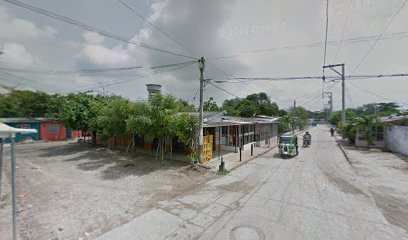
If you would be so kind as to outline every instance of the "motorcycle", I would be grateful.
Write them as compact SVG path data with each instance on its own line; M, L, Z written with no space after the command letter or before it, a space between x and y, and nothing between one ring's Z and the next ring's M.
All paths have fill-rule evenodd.
M303 139L303 147L306 148L310 146L310 140L308 139Z

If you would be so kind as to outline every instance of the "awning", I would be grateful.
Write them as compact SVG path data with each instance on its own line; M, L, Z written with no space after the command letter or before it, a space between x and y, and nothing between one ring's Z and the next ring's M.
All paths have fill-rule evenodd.
M13 138L17 133L37 133L37 130L35 129L26 129L11 127L8 125L0 122L0 138L3 138L10 137L10 134Z

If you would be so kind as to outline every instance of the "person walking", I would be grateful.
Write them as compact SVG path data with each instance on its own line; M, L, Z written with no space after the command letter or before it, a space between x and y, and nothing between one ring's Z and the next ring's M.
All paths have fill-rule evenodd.
M334 130L332 126L330 129L331 136L334 136Z

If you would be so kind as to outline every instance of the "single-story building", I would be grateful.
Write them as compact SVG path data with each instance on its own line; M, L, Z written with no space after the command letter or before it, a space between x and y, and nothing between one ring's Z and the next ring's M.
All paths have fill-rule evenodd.
M385 127L384 135L385 143L385 147L390 150L394 152L403 154L408 156L408 115L404 116L393 116L381 118L380 119L381 122L388 123L390 125Z
M379 122L384 123L384 126L372 126L373 147L382 148L386 148L392 151L408 155L408 145L407 147L408 139L408 116L388 116L384 117L380 117L378 120ZM367 141L365 138L365 129L358 129L356 136L356 146L367 146Z
M278 119L280 118L265 116L258 116L251 118L247 118L226 116L221 112L206 112L203 116L204 123L203 127L204 137L204 153L203 155L204 163L208 162L216 156L220 156L229 152L238 152L240 148L244 151L249 150L254 147L272 147L277 144L278 130ZM198 116L198 113L190 113L197 116Z
M52 141L66 140L67 139L80 137L81 135L80 131L75 131L70 129L66 129L62 123L58 123L55 119L49 118L0 118L0 122L2 122L10 126L18 128L29 129L36 129L38 133L32 133L16 134L16 142L41 140ZM5 142L9 142L9 140L5 138Z

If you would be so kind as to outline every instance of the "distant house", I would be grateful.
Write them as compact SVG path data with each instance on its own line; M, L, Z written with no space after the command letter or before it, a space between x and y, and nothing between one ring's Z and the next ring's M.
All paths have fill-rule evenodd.
M386 148L394 152L403 154L408 155L408 116L389 116L385 117L378 118L378 122L385 123L385 127L380 126L376 126L372 127L373 146L380 148ZM367 141L365 138L365 129L358 129L356 136L356 146L367 146Z
M260 116L249 118L226 116L222 113L216 112L206 112L203 116L204 126L203 124L204 140L204 163L208 162L217 155L221 155L228 152L238 152L240 148L244 151L249 150L253 147L272 147L277 144L278 130L278 118L267 116ZM193 115L198 116L198 113L189 113Z
M380 118L381 122L387 123L391 126L386 127L384 132L385 146L388 149L394 152L403 154L408 156L408 116L391 116L389 117Z
M16 142L29 141L43 140L50 141L56 141L79 137L80 133L79 131L74 131L70 129L66 129L62 123L58 123L55 119L49 118L0 118L0 121L13 127L29 129L29 128L37 130L37 133L21 134L16 135ZM9 142L9 140L5 138L5 142Z

